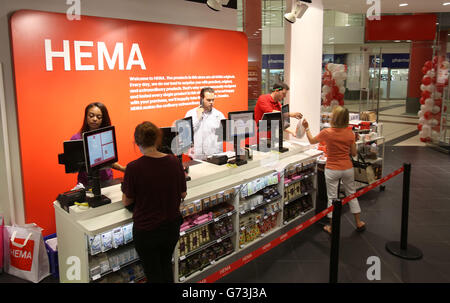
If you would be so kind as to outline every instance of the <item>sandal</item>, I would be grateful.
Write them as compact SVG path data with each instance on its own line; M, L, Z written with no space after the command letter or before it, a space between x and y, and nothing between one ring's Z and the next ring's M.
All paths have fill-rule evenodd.
M362 232L366 230L366 228L365 224L361 226L356 228L357 233L358 232Z
M331 227L330 225L325 225L323 228L323 230L329 234L330 236L332 232Z

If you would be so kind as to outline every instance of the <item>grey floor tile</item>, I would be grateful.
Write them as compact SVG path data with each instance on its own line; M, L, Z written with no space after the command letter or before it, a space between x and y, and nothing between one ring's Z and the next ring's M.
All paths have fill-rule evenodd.
M299 261L282 261L278 260L271 263L257 263L258 282L263 283L299 283L304 282L304 278L306 274L299 265Z
M330 265L328 260L327 262L321 261L300 261L299 264L305 274L302 278L302 282L307 283L328 283L330 274ZM351 277L347 269L347 266L341 262L338 268L338 283L352 283Z

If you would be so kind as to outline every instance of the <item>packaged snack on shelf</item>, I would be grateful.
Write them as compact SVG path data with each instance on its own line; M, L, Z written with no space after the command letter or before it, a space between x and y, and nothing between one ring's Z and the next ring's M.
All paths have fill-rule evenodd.
M133 227L133 223L131 223L124 226L123 227L124 244L126 244L132 241L133 239L133 235L132 231Z
M101 251L102 244L101 235L96 235L92 237L90 236L88 237L88 241L90 250L90 254L93 255L100 253Z
M214 206L218 204L219 204L217 197L217 195L212 195L209 197L210 203L208 203L209 205ZM206 198L205 200L207 200Z
M119 259L119 258L116 252L111 252L109 253L108 254L108 258L111 269L114 270L120 266Z
M198 200L194 202L194 212L197 213L201 211L202 211L202 201L200 200ZM208 197L207 199L209 199Z
M105 252L113 248L113 244L112 231L109 231L101 234L102 242L102 246L101 248L102 252Z
M223 191L217 194L217 196L218 204L223 203L225 201L224 196L224 191Z
M180 204L180 212L183 217L186 217L188 214L188 210L186 206L184 204L184 202Z
M188 204L187 205L187 215L191 215L195 213L195 207L194 203L196 202L192 202Z
M106 254L102 253L95 257L98 258L98 262L100 267L101 274L103 274L109 271L110 269L110 265L108 257Z
M116 248L120 246L121 245L123 245L124 241L123 235L123 231L122 227L118 227L118 228L113 229L112 233L113 235L113 247Z
M239 234L239 245L244 245L246 242L246 235L245 230L241 230Z

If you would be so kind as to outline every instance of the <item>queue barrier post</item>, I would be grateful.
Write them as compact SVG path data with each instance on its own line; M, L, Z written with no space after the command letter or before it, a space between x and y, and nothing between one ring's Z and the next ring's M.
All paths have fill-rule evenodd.
M402 205L401 232L401 237L400 242L396 241L386 243L386 250L390 253L398 257L409 260L417 260L422 258L423 254L421 250L407 243L408 229L409 203L410 184L411 168L411 163L404 163L403 167L404 169L403 182Z
M332 216L332 223L331 227L332 231L331 236L331 243L330 260L329 283L337 283L338 279L339 252L340 232L341 214L342 206L342 202L340 199L332 200L333 209Z

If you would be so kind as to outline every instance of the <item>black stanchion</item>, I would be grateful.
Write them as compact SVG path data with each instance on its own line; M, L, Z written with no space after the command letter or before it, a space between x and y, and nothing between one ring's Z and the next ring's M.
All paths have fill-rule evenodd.
M339 198L338 200L333 200L332 224L331 226L332 230L331 237L330 266L329 279L329 283L337 283L338 277L339 253L340 229L341 218L342 202Z
M386 245L386 250L392 254L401 258L410 260L414 260L421 259L423 256L422 252L417 248L411 245L407 245L408 227L409 201L410 186L411 164L409 163L404 163L403 187L402 202L401 234L400 242L388 242Z

